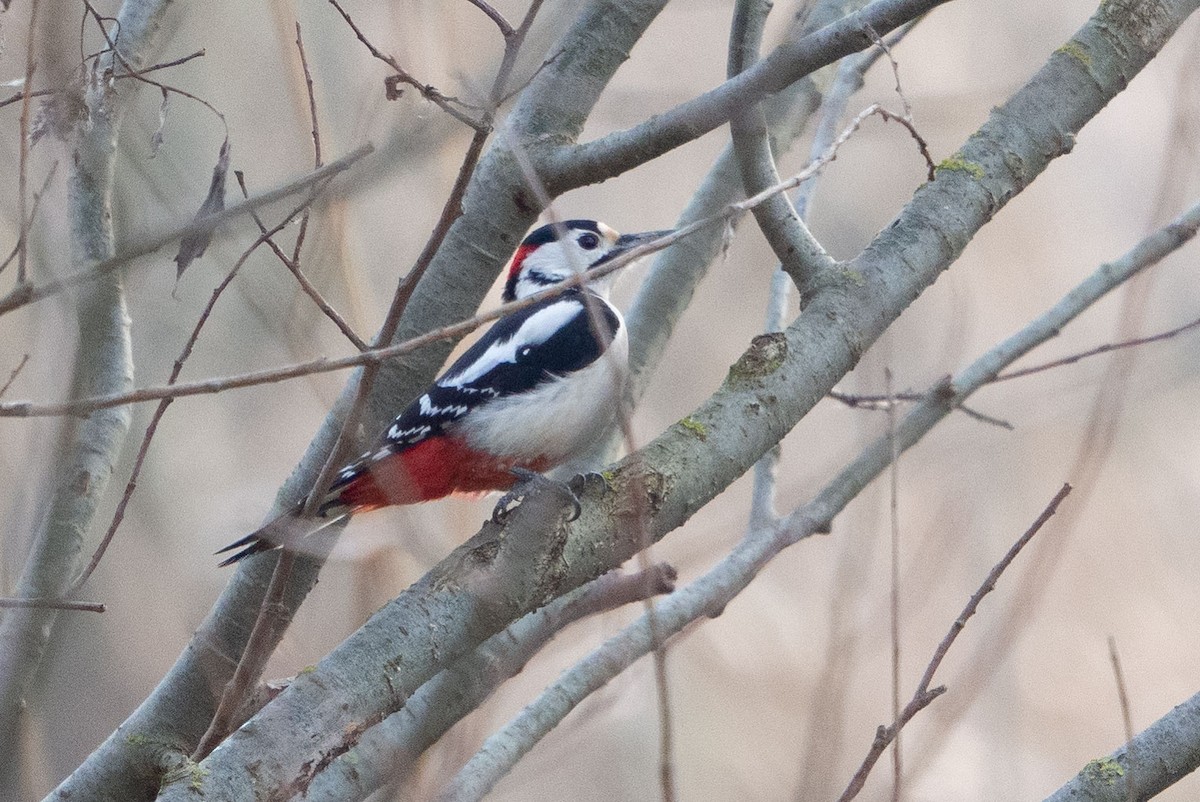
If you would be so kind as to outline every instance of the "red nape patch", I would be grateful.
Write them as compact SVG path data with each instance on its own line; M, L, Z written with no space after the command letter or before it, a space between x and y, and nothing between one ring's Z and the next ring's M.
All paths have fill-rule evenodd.
M441 498L454 493L473 493L510 488L516 481L510 469L517 466L540 472L549 467L548 460L500 460L473 450L460 439L443 436L428 439L373 464L369 469L346 485L339 495L338 501L357 511L367 511L386 506L412 504Z
M523 262L528 255L537 249L538 245L520 245L515 253L510 264L507 279L508 282L513 282L519 273Z

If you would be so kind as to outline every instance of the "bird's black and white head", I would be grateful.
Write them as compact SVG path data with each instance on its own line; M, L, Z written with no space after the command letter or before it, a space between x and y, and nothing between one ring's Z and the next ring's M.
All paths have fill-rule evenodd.
M586 270L590 270L640 245L671 232L657 231L622 235L603 223L591 220L576 219L542 226L531 232L522 242L513 257L503 295L505 303L517 300L546 289ZM588 282L589 289L606 297L614 273Z

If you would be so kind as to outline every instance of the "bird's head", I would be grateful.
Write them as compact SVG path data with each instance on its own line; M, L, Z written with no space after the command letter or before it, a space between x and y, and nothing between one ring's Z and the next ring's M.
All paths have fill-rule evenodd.
M590 270L637 246L666 235L670 231L658 231L621 235L602 222L577 219L541 226L525 237L512 258L503 295L504 303L521 299L559 283L585 270ZM590 288L603 296L607 293L613 274L587 282Z

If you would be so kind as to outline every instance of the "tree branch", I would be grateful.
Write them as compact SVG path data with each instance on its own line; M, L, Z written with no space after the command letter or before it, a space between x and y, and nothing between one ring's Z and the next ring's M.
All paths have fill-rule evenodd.
M1173 709L1122 747L1104 757L1090 761L1074 778L1048 797L1044 802L1126 802L1131 795L1126 786L1132 778L1129 772L1130 754L1137 754L1135 799L1150 799L1200 767L1200 692Z
M785 195L779 194L752 209L756 221L784 269L804 296L818 274L834 267L836 263L815 238ZM761 104L748 104L735 108L730 120L730 133L747 195L753 195L780 181ZM767 0L738 0L730 36L728 75L731 79L744 72L756 62L770 4Z
M539 162L543 179L553 194L610 178L695 139L727 122L739 107L756 102L846 55L865 49L873 44L870 28L884 35L949 0L876 0L865 7L802 38L784 43L752 67L705 94L658 115L636 126L581 145L562 145L548 153Z
M365 733L357 745L316 776L304 795L306 802L349 802L363 798L391 780L405 776L419 756L468 713L477 708L500 684L523 670L526 663L566 626L579 619L674 590L675 571L662 563L645 572L629 574L613 572L564 595L500 632L416 690L401 709Z
M356 162L374 151L374 147L369 143L359 147L344 157L275 189L227 207L221 212L197 219L158 234L147 234L135 239L132 244L76 273L41 285L21 285L0 299L0 315L39 301L72 287L83 285L109 274L136 258L152 253L162 247L189 235L210 232L223 223L255 209L306 189L346 170Z

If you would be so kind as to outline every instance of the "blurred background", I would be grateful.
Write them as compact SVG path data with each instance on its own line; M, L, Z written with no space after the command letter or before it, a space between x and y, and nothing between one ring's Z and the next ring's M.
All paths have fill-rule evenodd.
M904 457L900 465L902 696L907 698L964 601L1065 480L1077 489L980 608L938 675L950 689L904 731L908 800L1037 800L1125 740L1106 638L1116 638L1137 730L1200 689L1200 642L1194 636L1200 601L1200 427L1200 337L1193 334L982 390L972 406L1014 424L1012 432L955 414ZM888 482L878 481L835 521L832 533L789 549L721 615L674 640L668 659L680 799L836 799L890 713ZM258 525L346 379L343 373L176 401L163 420L123 526L85 593L109 611L62 614L30 704L30 794L48 792L131 712L173 662L229 577L211 552ZM312 67L327 162L370 140L380 154L316 207L302 268L363 337L370 337L433 224L462 157L469 131L411 93L390 104L382 98L386 67L370 57L330 5L312 0L250 4L221 0L173 6L158 61L205 49L206 55L157 76L210 102L228 120L233 165L256 193L311 169L308 105L293 39L299 20ZM877 342L839 390L878 394L888 367L898 389L920 390L964 365L1039 314L1084 277L1193 203L1200 192L1198 21L1193 18L1062 157L976 237L960 260ZM960 2L938 9L896 49L904 89L935 160L946 158L1095 11L1095 0ZM266 672L288 676L317 660L476 528L495 502L484 497L378 512L353 522ZM496 789L493 800L657 798L657 733L652 665L645 659L581 706ZM761 325L775 259L750 220L699 290L633 423L643 443L706 399ZM259 250L218 305L182 378L224 376L353 350L266 249ZM203 199L225 130L213 112L180 96L169 100L160 151L151 150L162 98L148 88L127 120L118 167L117 232L126 238L189 218ZM629 126L721 82L732 2L693 0L669 5L618 73L589 122L584 139ZM484 96L502 46L494 26L467 2L346 2L347 9L376 45L425 81L467 100ZM872 117L824 174L810 212L814 233L839 259L853 256L890 222L923 179L925 168L905 130ZM127 269L138 386L163 384L204 302L256 233L244 220L228 228L177 283L169 248ZM630 231L670 227L729 136L724 127L633 172L560 198L557 211ZM1200 318L1194 243L1086 314L1025 364ZM404 796L427 797L501 724L559 673L641 611L637 607L577 623L428 754ZM0 418L0 595L11 590L49 493L57 420ZM886 430L885 416L824 401L784 440L779 492L781 510L803 504L863 445ZM0 380L31 355L4 400L63 398L75 344L68 296L0 317ZM746 532L750 479L745 477L652 551L689 581L712 565ZM30 251L35 280L69 272L63 168L49 182ZM79 10L54 6L40 34L38 87L65 79L79 62ZM23 74L27 3L0 15L0 85ZM548 2L517 70L528 77L581 2ZM141 405L90 542L105 529L119 497L153 405ZM0 172L0 251L16 242L16 168ZM900 109L886 59L850 105L851 114L875 101ZM17 164L19 103L0 110L0 161ZM31 188L70 153L49 137L33 150ZM884 758L861 799L888 799L890 766ZM767 39L776 42L797 6L778 2ZM1200 797L1200 779L1186 778L1160 799ZM616 292L627 306L644 272L633 269ZM807 134L780 167L801 168ZM526 6L507 0L496 7L518 20ZM101 47L91 24L83 50Z

